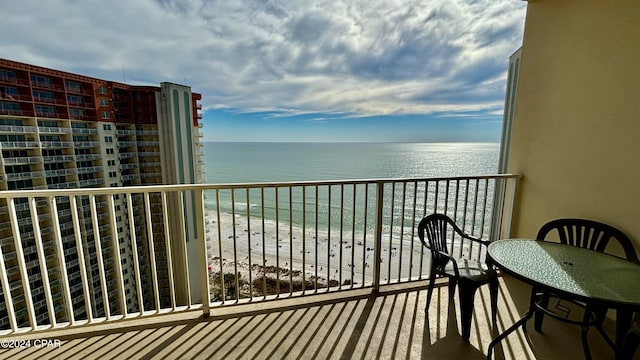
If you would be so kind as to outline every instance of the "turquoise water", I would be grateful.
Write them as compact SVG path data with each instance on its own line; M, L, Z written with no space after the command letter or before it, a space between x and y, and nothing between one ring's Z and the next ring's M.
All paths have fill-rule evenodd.
M496 173L499 153L499 144L494 143L258 143L205 143L207 184L297 181L439 177L488 175ZM371 233L375 225L375 186L336 186L306 187L304 195L302 187L293 188L290 194L287 188L276 190L271 188L262 193L259 189L229 191L220 191L217 202L215 193L208 194L206 206L213 210L219 205L222 212L243 215L250 211L252 218L264 212L265 219L288 223L290 218L294 226L300 226L306 214L306 226L310 228L330 228L334 230L343 227ZM443 199L444 188L436 189L434 184L419 183L385 187L384 211L385 225L392 217L395 224L400 224L404 218L409 225L413 219L412 202L433 203L436 190ZM494 191L491 187L487 192L489 200ZM450 199L455 197L453 188L449 193ZM418 213L424 205L417 204ZM475 191L474 185L469 185L471 192ZM468 184L461 184L465 192ZM481 188L477 194L485 196Z
M391 178L400 178L487 175L497 173L499 150L499 143L259 143L207 142L204 147L205 151L207 183L231 183L244 182L329 180Z

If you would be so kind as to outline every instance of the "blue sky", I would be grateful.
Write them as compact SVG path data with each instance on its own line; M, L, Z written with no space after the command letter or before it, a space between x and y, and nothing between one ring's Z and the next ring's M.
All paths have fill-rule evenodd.
M499 141L508 57L521 45L526 2L511 0L426 0L420 1L386 0L315 1L303 0L247 0L225 1L199 0L84 0L16 1L0 0L0 6L6 15L0 23L0 32L12 35L0 37L0 57L130 84L156 85L164 81L187 84L202 95L204 141Z

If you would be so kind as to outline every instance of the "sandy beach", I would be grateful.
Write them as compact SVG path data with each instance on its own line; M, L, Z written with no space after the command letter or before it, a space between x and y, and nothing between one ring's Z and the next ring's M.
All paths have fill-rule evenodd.
M209 264L208 268L212 282L220 283L219 272L233 276L237 271L245 285L243 291L249 291L249 284L264 276L281 281L292 282L305 280L308 288L310 283L319 288L327 287L327 278L331 281L331 286L339 285L360 287L372 284L374 273L375 242L373 234L363 234L349 230L335 231L295 227L281 221L278 225L272 220L263 220L257 217L248 220L244 217L222 213L218 216L214 211L208 211L205 220ZM399 278L418 277L419 273L428 274L428 257L416 236L412 241L411 229L405 229L401 242L399 233L390 238L389 234L383 234L382 245L380 250L381 262L381 283L389 282ZM258 280L255 287L262 288L259 284L262 280Z

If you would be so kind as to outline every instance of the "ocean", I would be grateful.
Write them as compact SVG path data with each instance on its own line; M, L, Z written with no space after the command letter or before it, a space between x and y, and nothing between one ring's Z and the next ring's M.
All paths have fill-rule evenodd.
M497 173L500 143L283 143L237 142L206 142L204 146L206 163L206 183L226 183L335 180L356 179L400 178L487 175Z
M499 143L269 143L209 142L204 145L206 160L206 181L210 184L371 179L388 179L491 175L498 171ZM205 203L209 210L219 209L224 213L244 216L249 212L253 218L264 211L265 221L277 221L285 224L291 219L294 227L301 227L304 212L307 216L307 227L329 228L334 231L344 223L355 223L354 227L369 232L375 227L374 217L375 190L365 190L364 185L358 185L357 189L348 186L343 189L335 187L308 188L304 196L301 188L296 188L289 194L286 189L278 193L272 188L262 194L258 188L250 191L248 201L246 192L238 190L232 195L231 191L222 191L218 194L208 193ZM395 202L384 201L385 216L398 216L401 209L400 192ZM418 199L433 196L434 189L419 185L415 191ZM489 189L491 197L494 189ZM364 202L368 209L364 212ZM315 214L316 201L318 210ZM369 213L368 219L363 215ZM395 192L402 191L398 187ZM219 204L215 203L218 196Z

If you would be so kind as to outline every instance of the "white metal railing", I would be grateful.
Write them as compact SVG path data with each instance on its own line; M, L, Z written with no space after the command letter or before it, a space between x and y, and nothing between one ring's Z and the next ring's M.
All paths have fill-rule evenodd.
M361 288L377 289L381 285L420 280L428 278L429 260L415 233L418 221L426 214L437 212L447 213L467 232L483 238L496 239L504 217L510 216L517 176L513 174L471 177L202 185L175 185L53 190L0 191L0 205L7 210L0 213L0 220L11 224L0 229L0 308L0 334L82 325L169 312L198 309L207 314L214 307ZM31 274L37 274L42 281L29 282ZM40 221L24 221L39 215Z
M59 133L64 134L68 134L72 133L72 128L55 127L39 126L39 132L42 133L54 133L58 134Z
M19 133L36 133L36 128L35 126L31 126L9 125L0 125L0 132Z
M97 134L98 132L98 130L93 128L84 128L72 127L72 133L77 134Z
M71 148L73 145L73 143L68 141L41 141L41 144L42 148Z
M7 149L12 149L31 148L36 148L41 147L39 143L35 141L10 141L8 142L4 142L0 143L0 147Z
M1 163L5 165L11 165L28 164L39 163L43 161L42 157L36 156L34 157L9 157L0 159Z

